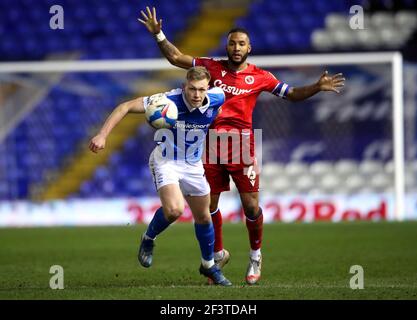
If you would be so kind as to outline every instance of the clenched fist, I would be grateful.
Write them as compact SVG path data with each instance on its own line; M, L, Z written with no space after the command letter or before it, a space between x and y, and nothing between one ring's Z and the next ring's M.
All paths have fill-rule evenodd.
M98 153L98 151L103 149L105 148L106 138L102 135L99 134L97 135L91 139L89 146L89 148L92 152L97 153Z

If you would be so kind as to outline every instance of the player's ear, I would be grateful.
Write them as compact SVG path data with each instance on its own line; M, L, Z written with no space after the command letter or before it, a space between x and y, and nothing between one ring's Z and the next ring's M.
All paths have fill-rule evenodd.
M251 45L249 42L248 47L248 53L252 52L251 51Z

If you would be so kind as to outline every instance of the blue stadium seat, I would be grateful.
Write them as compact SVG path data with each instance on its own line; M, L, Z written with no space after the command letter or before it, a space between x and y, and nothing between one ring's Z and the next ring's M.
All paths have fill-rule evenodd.
M47 22L51 16L48 9L55 3L51 1L44 1L28 2L24 0L9 1L3 0L0 4L0 34L2 38L0 45L0 60L12 60L21 59L26 60L41 59L49 53L83 49L89 57L98 58L131 58L150 57L152 53L145 51L143 56L140 50L133 53L132 49L126 52L115 44L120 39L131 36L135 36L135 41L128 43L123 49L137 47L137 43L153 41L149 34L137 20L141 8L137 7L138 4L131 1L105 2L76 0L70 1L61 1L61 5L65 7L65 30L51 31ZM167 1L157 1L156 5L161 16L172 16L177 14L177 4ZM186 19L174 19L165 27L165 32L172 36L186 28ZM184 16L191 16L200 9L201 1L184 1L181 6L181 10ZM102 54L104 47L108 53ZM23 37L26 41L20 41ZM106 44L110 45L106 49Z

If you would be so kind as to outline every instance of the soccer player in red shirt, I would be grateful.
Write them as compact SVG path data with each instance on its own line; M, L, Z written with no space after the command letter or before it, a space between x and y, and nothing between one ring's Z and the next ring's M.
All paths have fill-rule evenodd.
M208 144L205 155L210 158L217 150L217 164L209 161L204 164L206 176L211 188L210 201L210 210L215 231L215 261L221 268L228 262L230 255L228 251L223 248L222 237L222 218L218 205L221 192L230 190L229 184L231 175L239 192L246 221L251 249L246 276L246 283L251 284L257 283L261 275L261 265L262 261L261 250L263 227L263 219L262 210L259 206L259 174L254 153L254 141L252 131L252 115L256 100L261 92L266 91L291 101L300 101L308 98L321 91L332 91L338 93L345 80L341 73L331 76L325 71L316 83L301 87L291 87L287 84L278 80L269 72L261 69L245 61L251 51L251 46L248 32L241 28L232 29L228 34L226 49L228 60L217 60L209 58L196 58L182 53L172 44L167 40L161 29L163 20L157 20L155 7L152 11L147 6L146 13L141 11L143 19L139 19L155 37L161 51L170 63L178 67L187 69L193 66L205 66L211 74L211 81L210 85L219 87L225 92L226 101L222 107L221 112L210 127L216 131L243 135L250 133L250 157L253 161L248 163L242 160L244 155L239 155L239 160L230 162L231 158L230 147L227 153L228 161L219 161L220 146Z

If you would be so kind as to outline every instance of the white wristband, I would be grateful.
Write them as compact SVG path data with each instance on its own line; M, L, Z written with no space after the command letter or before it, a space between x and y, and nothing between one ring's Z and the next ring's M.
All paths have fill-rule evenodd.
M161 42L166 39L166 38L162 30L159 33L155 34L155 39L156 37L157 42Z

